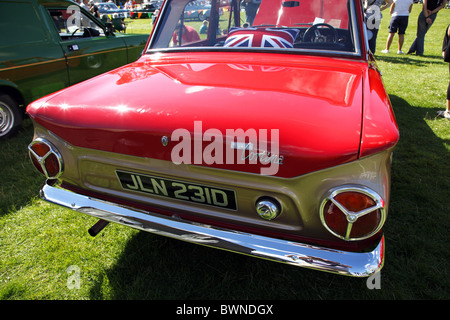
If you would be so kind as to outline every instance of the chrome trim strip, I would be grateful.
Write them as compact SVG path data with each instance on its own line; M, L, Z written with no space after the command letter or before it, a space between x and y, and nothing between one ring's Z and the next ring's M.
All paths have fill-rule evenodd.
M351 12L349 18L352 22L353 42L354 40L355 50L355 55L360 56L361 56L362 52L361 36L360 38L357 29L358 31L358 25L355 5L354 1L349 1L350 3L350 8Z
M303 267L344 275L358 277L366 277L380 270L384 263L384 236L380 241L377 246L372 252L362 253L348 252L272 238L257 235L218 228L212 226L184 221L174 216L169 217L149 212L142 211L82 195L51 185L47 182L41 190L40 194L43 199L51 203L102 219L145 231L189 242L195 243L288 264Z

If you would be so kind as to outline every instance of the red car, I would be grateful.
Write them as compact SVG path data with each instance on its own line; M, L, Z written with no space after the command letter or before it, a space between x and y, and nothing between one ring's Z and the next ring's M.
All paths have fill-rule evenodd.
M28 106L27 110L35 126L34 138L29 147L30 157L37 169L49 179L41 191L42 199L101 219L89 232L95 236L109 221L174 238L294 265L354 276L370 276L384 265L384 238L382 228L387 217L390 192L390 169L392 152L400 136L392 108L375 63L368 49L361 1L357 0L253 0L244 7L236 0L227 3L217 0L211 2L211 13L206 34L195 35L201 23L182 19L189 0L167 0L162 7L143 56L137 61L38 100Z

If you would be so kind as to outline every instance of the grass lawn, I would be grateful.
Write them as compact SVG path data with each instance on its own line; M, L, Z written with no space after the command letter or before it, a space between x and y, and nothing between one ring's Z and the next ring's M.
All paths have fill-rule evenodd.
M393 158L393 174L390 212L384 229L386 237L386 263L380 275L381 288L368 290L365 279L350 278L266 261L190 244L111 224L94 239L86 231L95 223L96 219L48 204L37 197L44 180L41 175L36 173L27 156L26 148L32 137L32 123L27 119L17 137L0 142L0 261L0 300L107 299L326 299L450 299L450 278L447 271L450 263L450 202L448 166L450 162L450 121L436 117L436 111L445 109L446 91L449 80L449 66L441 59L441 46L445 29L450 20L450 10L442 10L426 36L425 56L396 55L397 35L389 54L381 54L388 34L389 14L385 10L379 35L376 57L395 111L402 136ZM407 51L415 36L417 18L421 5L414 5L403 51ZM151 21L147 20L128 20L128 32L149 33ZM80 282L73 281L78 275Z

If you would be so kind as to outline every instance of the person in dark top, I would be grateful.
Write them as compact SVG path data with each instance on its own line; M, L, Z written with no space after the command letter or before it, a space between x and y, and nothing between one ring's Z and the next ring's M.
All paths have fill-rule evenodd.
M100 18L99 11L99 10L94 1L92 0L89 3L89 10L96 18Z
M381 21L382 17L381 11L382 11L391 6L393 2L392 0L363 0L367 29L370 31L371 35L370 39L368 40L369 46L370 51L375 55L376 47L376 42Z
M261 1L262 0L243 0L241 3L242 7L245 8L246 18L246 22L248 22L250 26L252 26L256 15L260 5Z
M444 59L445 62L449 63L449 73L450 71L450 25L449 25L446 30L444 37L442 49L442 55ZM446 111L437 111L438 115L443 117L447 119L450 119L450 81L447 90L446 107Z
M435 20L438 12L443 8L444 8L448 0L423 0L423 8L418 17L417 30L417 35L415 40L409 49L408 54L416 53L416 55L422 56L424 53L424 46L425 36L427 32Z

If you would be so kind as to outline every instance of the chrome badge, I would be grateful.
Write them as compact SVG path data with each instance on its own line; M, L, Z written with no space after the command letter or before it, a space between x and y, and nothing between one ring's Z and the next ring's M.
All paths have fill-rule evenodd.
M163 136L161 139L161 142L163 146L167 146L169 142L169 138L167 136Z

